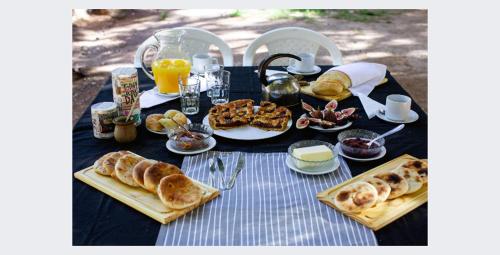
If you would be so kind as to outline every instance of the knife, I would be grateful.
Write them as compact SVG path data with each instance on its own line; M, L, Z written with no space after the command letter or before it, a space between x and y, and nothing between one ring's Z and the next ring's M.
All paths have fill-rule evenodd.
M244 153L242 152L240 152L240 156L239 154L237 165L231 176L229 183L226 185L226 189L232 189L233 185L234 186L236 179L236 178L243 168L244 166L245 160Z

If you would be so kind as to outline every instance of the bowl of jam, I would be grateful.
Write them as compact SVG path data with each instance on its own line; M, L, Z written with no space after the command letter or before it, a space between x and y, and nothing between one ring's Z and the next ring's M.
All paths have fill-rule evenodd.
M340 143L340 148L344 154L351 157L360 158L370 158L376 156L380 153L383 146L384 146L385 140L384 138L379 139L373 143L368 148L368 142L380 135L379 134L368 130L360 129L351 129L339 133L337 138Z
M209 139L213 134L213 130L209 126L197 123L193 123L186 125L186 129L179 129L174 133L169 136L169 139L173 141L172 145L175 149L183 151L191 151L200 150L205 148L209 146Z

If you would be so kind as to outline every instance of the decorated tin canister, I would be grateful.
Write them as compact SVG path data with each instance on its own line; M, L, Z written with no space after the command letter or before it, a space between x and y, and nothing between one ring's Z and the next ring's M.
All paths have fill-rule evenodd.
M111 138L115 135L113 134L115 125L112 120L118 116L118 111L117 104L113 102L101 102L91 105L91 116L92 120L94 137L101 139L106 139Z
M131 110L132 112L131 119L134 120L136 126L140 125L141 121L140 112L141 114L140 102L133 104L135 100L139 100L137 97L139 93L139 87L137 71L134 67L121 67L112 71L112 77L113 99L116 104L117 103L119 116L127 116ZM132 110L132 106L135 106Z

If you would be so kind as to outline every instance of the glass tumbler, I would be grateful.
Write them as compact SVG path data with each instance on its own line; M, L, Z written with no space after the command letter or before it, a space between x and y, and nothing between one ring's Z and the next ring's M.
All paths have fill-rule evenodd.
M184 80L179 77L179 87L181 103L181 110L184 114L189 115L193 115L199 113L200 93L200 79L198 75L191 76L186 80Z
M204 79L206 83L207 93L207 97L211 97L212 96L212 92L211 88L218 82L221 70L224 70L224 66L222 65L214 65L209 69L205 68L205 70L203 74L204 75Z
M227 103L229 102L230 82L230 72L226 70L220 70L216 76L217 77L215 81L215 82L210 89L211 91L211 100L212 104L217 105Z

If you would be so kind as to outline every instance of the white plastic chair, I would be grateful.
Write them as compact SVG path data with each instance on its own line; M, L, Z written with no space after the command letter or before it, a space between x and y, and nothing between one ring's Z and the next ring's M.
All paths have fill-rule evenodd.
M331 57L331 61L332 65L339 65L343 64L342 55L340 51L332 40L320 33L307 29L299 27L286 27L284 28L274 29L263 34L248 45L243 57L243 66L252 66L256 52L260 47L264 45L267 47L269 55L280 53L287 53L296 54L308 52L316 55L319 48L321 46L327 50ZM273 61L273 65L288 65L288 60L277 60Z
M201 53L208 53L210 45L215 45L219 50L221 52L223 64L225 66L233 66L233 56L231 48L219 37L213 33L206 30L197 28L189 27L178 27L176 28L172 28L172 30L185 30L186 34L183 36L184 44L184 49L187 53L191 59L194 54ZM141 44L137 50L135 54L134 61L134 66L140 69L141 65L141 55L142 49L147 45L156 42L156 40L153 35L152 35Z

